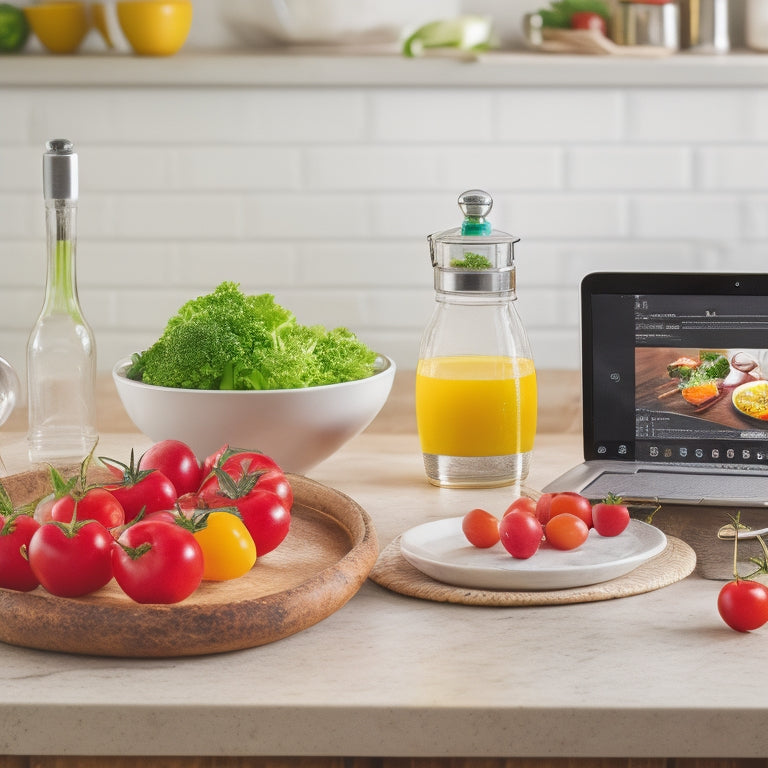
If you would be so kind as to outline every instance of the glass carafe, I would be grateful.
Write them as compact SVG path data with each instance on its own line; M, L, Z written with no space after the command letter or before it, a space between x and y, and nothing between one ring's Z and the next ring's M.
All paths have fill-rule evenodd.
M537 415L537 389L535 369L528 339L516 308L514 245L520 238L493 229L486 217L492 208L492 196L481 190L470 190L459 196L459 206L465 217L461 227L428 236L434 278L436 306L421 341L416 379L416 401L417 423L427 480L441 487L490 487L520 483L528 474L535 435Z

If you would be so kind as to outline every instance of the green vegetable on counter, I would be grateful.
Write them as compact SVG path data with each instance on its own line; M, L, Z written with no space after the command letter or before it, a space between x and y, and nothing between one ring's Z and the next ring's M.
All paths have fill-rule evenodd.
M301 388L361 379L372 375L376 354L345 328L327 330L320 325L300 326L292 312L276 303L272 294L244 295L235 282L222 282L212 293L187 301L169 321L161 337L145 351L133 355L133 363L127 373L129 378L158 386L195 389L229 389L248 390Z
M581 12L595 13L603 17L607 23L610 17L609 5L602 0L559 0L552 2L549 8L538 11L544 27L570 29L571 25L571 18L574 13Z
M25 46L30 34L30 27L25 14L21 8L7 3L0 3L0 53L14 53L19 51Z
M491 47L492 24L488 17L476 15L467 15L449 19L436 21L428 23L414 31L403 43L403 54L407 57L413 57L421 55L428 49L444 48L471 51L485 50Z

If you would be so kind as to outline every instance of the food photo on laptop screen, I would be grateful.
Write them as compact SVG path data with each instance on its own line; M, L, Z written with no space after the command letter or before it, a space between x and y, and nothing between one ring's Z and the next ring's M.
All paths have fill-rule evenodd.
M768 275L752 274L614 273L594 273L583 278L581 291L582 379L584 462L548 485L543 491L575 490L597 500L611 493L636 501L764 506L768 503Z

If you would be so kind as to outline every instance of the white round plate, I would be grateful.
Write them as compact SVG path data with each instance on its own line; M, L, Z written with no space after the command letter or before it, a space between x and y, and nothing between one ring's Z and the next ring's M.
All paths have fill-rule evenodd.
M624 575L664 550L667 542L664 533L654 526L633 519L623 533L615 537L602 537L591 529L587 541L576 550L558 551L544 543L533 557L526 560L514 559L499 543L489 549L480 549L469 544L462 531L462 517L456 517L422 524L407 531L401 536L401 552L409 563L433 579L460 587L507 590L541 590L570 588L599 583Z

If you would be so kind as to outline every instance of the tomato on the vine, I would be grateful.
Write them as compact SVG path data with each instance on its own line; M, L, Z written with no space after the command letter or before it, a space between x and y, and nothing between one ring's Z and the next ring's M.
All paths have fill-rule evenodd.
M252 538L242 520L233 512L222 510L214 510L196 514L190 519L194 523L193 534L202 550L204 567L203 579L216 581L229 580L242 576L250 570L256 562L257 550Z
M725 584L721 589L718 596L717 605L720 615L727 625L736 631L747 632L759 628L768 622L768 588L760 582L747 579L736 579Z
M129 465L124 464L113 459L102 457L102 461L107 464L120 466L123 470L123 477L121 482L104 486L120 503L124 509L125 523L132 522L142 511L146 514L159 510L172 509L178 496L172 482L163 474L156 469L144 470L135 464L133 451L132 450Z
M500 541L499 526L499 522L497 518L489 512L480 508L476 508L467 513L462 519L462 530L469 543L478 548L490 548Z
M92 519L65 524L53 521L42 524L31 537L28 547L29 562L34 575L49 593L62 597L78 597L94 592L108 583L112 577L111 549L114 539L104 526Z
M39 522L32 517L22 512L11 512L0 513L0 587L20 591L30 591L38 586L39 582L32 570L26 555L30 541L35 532L40 526Z
M276 462L268 456L258 451L235 448L226 443L214 453L206 457L203 462L203 476L206 480L216 467L223 468L230 462L229 466L245 464L245 471L250 472L258 470L282 470Z
M104 488L98 487L92 487L81 497L77 497L71 494L61 497L53 503L50 512L50 518L55 521L69 524L73 519L82 520L96 520L108 529L116 528L125 522L125 514L122 506L116 497Z
M195 591L203 578L204 568L203 552L194 534L178 525L160 520L142 520L124 530L112 548L112 565L115 579L123 591L133 600L140 603L167 604L177 603L185 599Z
M582 518L569 512L565 512L551 517L544 530L547 542L554 548L560 550L570 550L578 548L586 541L589 534L589 528Z
M592 512L593 526L599 535L606 537L616 536L623 532L629 524L630 518L629 510L619 497L609 494L603 501L593 505Z
M193 450L185 443L179 440L167 439L154 444L142 455L139 461L139 468L145 470L156 469L171 481L178 496L197 491L201 484L203 470Z
M260 488L259 482L263 476L261 469L251 470L251 459L245 459L242 463L232 464L227 461L220 467L215 467L211 476L204 483L199 495L204 505L211 508L232 507L236 508L252 537L260 558L278 547L286 537L290 529L291 515L287 500L270 491ZM281 471L277 470L267 470L267 474Z
M543 529L541 524L535 516L523 510L513 510L504 516L499 523L500 540L505 549L514 557L518 559L527 559L533 556L538 550L542 540Z

